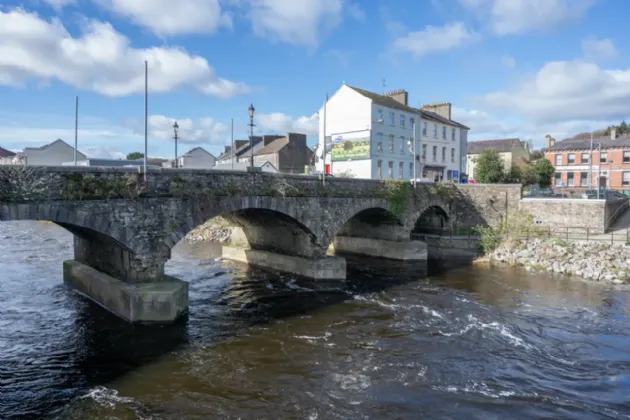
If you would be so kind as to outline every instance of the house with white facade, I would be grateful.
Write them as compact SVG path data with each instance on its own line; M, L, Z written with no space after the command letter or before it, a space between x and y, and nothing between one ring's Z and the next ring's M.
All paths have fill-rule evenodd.
M414 154L416 161L415 178L428 177L432 179L458 180L465 165L466 148L468 127L451 120L450 115L450 106L427 105L421 109L408 106L408 91L398 90L381 95L344 84L319 111L319 148L324 156L318 170L330 173L350 173L357 178L384 179L414 179Z
M163 167L168 168L207 169L213 168L216 164L217 160L215 156L201 147L197 147L192 149L188 152L178 157L176 161L173 159L163 163Z
M49 144L39 147L30 147L24 148L23 152L17 154L14 158L13 164L38 165L41 166L61 166L65 162L74 161L74 153L75 149L62 140L58 138L57 140ZM82 153L77 151L77 160L86 160L87 157Z
M0 147L0 164L12 164L13 160L16 155L17 154L7 149Z

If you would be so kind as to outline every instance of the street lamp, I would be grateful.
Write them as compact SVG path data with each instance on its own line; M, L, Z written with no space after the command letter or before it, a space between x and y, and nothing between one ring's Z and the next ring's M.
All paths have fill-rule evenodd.
M175 148L175 163L174 167L178 169L178 139L179 139L178 135L178 131L179 127L177 121L175 121L173 125L174 132Z
M255 111L253 104L250 104L248 110L250 121L250 125L249 123L250 129L250 165L253 169L254 166L253 151L253 127L255 126L253 122Z

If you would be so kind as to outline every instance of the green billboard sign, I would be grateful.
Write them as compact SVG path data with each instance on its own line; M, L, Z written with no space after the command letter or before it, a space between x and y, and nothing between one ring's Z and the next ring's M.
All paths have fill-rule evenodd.
M332 147L331 152L333 161L361 160L370 158L370 131L365 132L341 134L332 136Z

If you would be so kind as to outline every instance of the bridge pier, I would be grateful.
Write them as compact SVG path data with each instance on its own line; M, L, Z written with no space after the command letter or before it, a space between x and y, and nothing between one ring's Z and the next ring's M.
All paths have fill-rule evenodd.
M79 292L106 309L129 322L155 323L171 323L188 311L188 283L164 274L164 262L160 260L146 259L139 258L129 250L95 235L75 234L74 241L74 260L64 261L64 281Z
M427 260L427 246L424 242L408 240L404 241L396 241L380 239L360 237L340 236L336 236L333 243L335 253L361 255L387 259L411 261Z

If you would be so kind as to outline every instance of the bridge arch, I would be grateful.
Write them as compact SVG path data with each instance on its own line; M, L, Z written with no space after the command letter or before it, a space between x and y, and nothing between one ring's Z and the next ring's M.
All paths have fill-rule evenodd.
M412 233L440 233L449 227L450 217L447 211L440 205L432 204L417 212L414 216L415 220Z
M396 241L401 240L405 240L409 238L409 234L404 222L389 209L385 206L368 206L355 212L339 226L333 236L366 237L375 239L392 240Z

